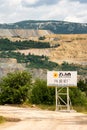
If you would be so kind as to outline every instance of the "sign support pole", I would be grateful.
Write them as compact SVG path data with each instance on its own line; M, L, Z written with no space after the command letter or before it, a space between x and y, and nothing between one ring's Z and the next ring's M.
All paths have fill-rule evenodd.
M70 111L70 103L69 90L69 86L66 87L66 93L64 92L65 93L62 92L61 94L61 92L64 87L63 87L58 90L58 89L57 85L55 88L55 92L56 106L56 111L62 110L60 109L65 106L68 112ZM62 99L61 95L66 95L66 102ZM64 105L61 105L60 102L61 101Z
M58 97L57 86L55 88L55 92L56 104L56 112L58 109L58 101L57 103Z
M69 87L67 85L67 111L70 111L70 105L69 92Z

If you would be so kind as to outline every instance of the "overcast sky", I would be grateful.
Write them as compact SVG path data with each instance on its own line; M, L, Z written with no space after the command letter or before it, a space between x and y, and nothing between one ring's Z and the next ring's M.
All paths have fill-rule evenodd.
M52 20L67 21L72 22L87 23L87 0L0 0L0 23L12 23L24 20Z

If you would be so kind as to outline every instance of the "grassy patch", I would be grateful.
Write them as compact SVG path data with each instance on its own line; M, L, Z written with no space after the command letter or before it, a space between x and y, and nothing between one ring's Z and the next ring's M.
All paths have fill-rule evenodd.
M2 116L0 116L0 124L5 122L5 118Z
M51 105L39 104L38 105L36 104L25 103L20 106L22 107L27 107L34 108L38 109L47 110L55 111L55 105Z
M49 110L54 111L55 109L55 105L44 105L40 104L36 106L39 108L45 110Z
M17 118L12 118L0 116L0 125L1 123L10 122L18 122L22 120Z
M74 109L78 112L87 113L87 107L85 106L74 106Z
M16 105L16 106L18 106L18 107L24 107L24 108L35 108L35 109L42 109L42 110L51 110L51 111L55 111L55 105L45 105L45 104L39 104L37 105L37 104L31 104L31 103L25 102L26 103L20 104L20 105ZM15 106L15 105L14 106Z

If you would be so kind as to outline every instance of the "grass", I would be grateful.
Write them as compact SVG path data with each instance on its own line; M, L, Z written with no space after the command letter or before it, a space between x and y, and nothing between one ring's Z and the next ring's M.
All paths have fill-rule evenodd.
M39 109L46 110L55 111L56 107L55 103L54 105L50 105L40 104L36 105L38 104L33 104L26 102L23 104L19 106L22 107L27 107ZM72 106L74 110L78 111L76 112L87 113L87 106Z
M5 118L2 116L0 116L0 124L5 122Z
M18 122L22 120L17 118L12 118L0 116L0 124L7 122Z
M48 105L38 104L40 105L35 105L37 109L38 108L44 110L48 110L55 111L56 107L55 105ZM73 109L77 111L77 112L81 112L82 113L87 114L87 107L85 106L73 106Z
M74 106L73 108L78 112L84 113L87 114L87 106Z
M38 104L40 105L36 105L38 109L39 108L44 110L48 110L55 111L55 105L48 105Z
M55 111L55 105L50 105L40 104L36 105L38 104L33 104L25 102L25 103L18 105L12 105L15 106L27 108L33 108L37 109L48 110Z

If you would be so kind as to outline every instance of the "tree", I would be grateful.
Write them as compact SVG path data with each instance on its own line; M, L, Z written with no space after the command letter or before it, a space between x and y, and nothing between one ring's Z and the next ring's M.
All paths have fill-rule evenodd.
M83 92L77 87L78 88L71 88L70 91L70 97L73 105L78 106L87 106L87 101L86 94Z
M41 36L40 38L39 36L39 40L45 40L46 39L45 36Z
M83 80L79 80L78 84L77 84L79 89L83 92L85 92L86 93L86 97L87 95L87 79Z
M37 104L50 104L48 105L54 104L55 100L55 89L53 88L48 88L47 85L46 81L40 79L36 79L36 80L33 86L32 91L31 102Z
M17 104L22 103L27 99L29 91L31 87L32 80L30 79L32 78L30 74L29 73L24 71L22 72L21 72L17 71L19 72L9 73L6 77L2 78L2 82L1 80L0 85L1 90L0 97L0 102L3 104Z

